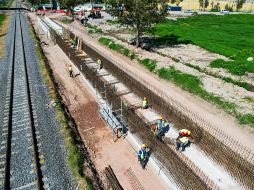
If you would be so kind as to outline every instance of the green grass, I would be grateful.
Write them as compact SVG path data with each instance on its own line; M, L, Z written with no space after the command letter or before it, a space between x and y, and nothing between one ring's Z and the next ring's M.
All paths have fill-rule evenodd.
M113 24L111 25L115 24L119 24L119 21L117 20L109 20L111 19L105 21L109 24Z
M197 77L177 70L173 67L168 68L161 68L156 71L159 77L173 82L180 87L185 90L197 95L206 100L213 103L222 109L234 116L238 119L239 123L254 126L254 115L248 114L239 114L237 111L237 105L233 103L225 101L222 97L216 96L215 94L207 92L203 87L201 80ZM102 37L99 40L100 43L124 55L129 56L131 52L126 48L121 45L117 44L112 40L108 38ZM155 71L157 65L157 61L146 58L147 59L139 59L134 53L134 56L140 64L144 65L150 72ZM248 84L243 83L233 80L229 78L224 78L224 80L232 83L236 83L239 85L246 86L244 87L249 88ZM193 68L198 70L202 69L200 67L189 64Z
M188 63L187 65L186 63L186 65L199 71L200 72L202 72L212 76L216 78L218 78L228 83L231 83L238 86L243 88L249 91L250 91L254 92L254 86L253 86L250 84L246 82L243 82L237 81L233 79L228 77L223 77L206 71L208 70L204 69L203 69L196 65L193 65Z
M189 41L194 44L204 48L208 50L228 57L234 61L229 64L220 64L226 69L233 74L243 75L246 71L250 72L254 72L254 62L247 62L246 59L251 56L254 56L254 32L253 28L254 24L254 15L248 15L240 14L238 15L226 15L222 16L210 15L199 15L186 18L181 18L176 21L170 20L165 20L164 22L160 23L155 26L155 35L161 37L166 36L175 35L178 41Z
M94 33L96 32L92 29L89 29L88 32L90 34Z
M144 59L138 59L138 62L146 67L150 72L154 71L157 65L157 61L146 58Z
M223 68L230 72L231 73L235 75L243 75L247 72L254 73L254 62L243 61L239 60L231 61L227 61L220 59L216 59L218 60L215 60L210 63L210 67L217 68Z
M244 124L248 124L252 126L254 126L254 115L248 114L239 114L236 109L237 109L237 105L233 103L225 101L224 99L209 92L208 92L203 88L201 80L197 77L189 74L187 74L175 69L174 67L169 67L171 68L162 68L157 71L159 77L173 82L177 85L181 87L183 89L187 91L197 95L206 100L213 103L222 109L234 116L238 119L239 123Z
M114 41L110 39L105 37L100 37L98 41L102 44L119 53L128 57L132 60L136 58L136 57L135 53L131 51L123 46L114 42Z
M248 83L244 82L237 81L232 79L233 78L225 77L218 77L220 78L226 82L231 83L235 85L239 86L249 91L254 92L254 87Z
M87 26L89 30L88 29L88 33L103 33L102 29L95 25L89 24L88 22Z
M4 14L0 14L0 26L1 26L3 22L6 17Z

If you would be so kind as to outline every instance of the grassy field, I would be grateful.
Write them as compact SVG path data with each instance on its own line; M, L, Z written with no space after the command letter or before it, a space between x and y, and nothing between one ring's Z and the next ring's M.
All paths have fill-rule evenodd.
M155 26L155 35L160 37L172 35L176 36L181 41L190 41L190 43L197 45L206 49L213 52L226 56L233 60L233 61L228 62L220 60L210 66L215 67L223 67L231 73L237 75L242 75L246 72L254 72L254 62L247 62L246 59L251 56L254 57L254 32L253 28L254 24L254 15L244 15L226 15L222 16L210 15L199 15L186 18L179 19L176 21L171 20L167 20Z

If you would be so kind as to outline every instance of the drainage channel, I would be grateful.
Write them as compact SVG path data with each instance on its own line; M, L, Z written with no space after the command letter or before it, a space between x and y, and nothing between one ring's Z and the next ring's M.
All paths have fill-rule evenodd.
M184 156L174 151L174 147L170 141L167 146L159 141L156 141L149 131L143 127L147 125L146 120L140 121L140 116L137 115L137 110L134 105L123 108L122 104L124 97L129 95L131 91L128 89L132 89L137 95L141 96L145 94L151 99L155 106L160 104L165 103L162 108L169 104L163 102L160 97L157 101L154 101L156 96L153 92L145 93L143 92L148 90L137 81L120 69L99 54L86 44L78 42L84 51L78 52L70 47L68 44L69 40L65 40L55 34L55 39L58 44L76 65L91 82L95 88L99 91L107 94L107 101L111 103L111 110L122 110L121 116L124 116L125 120L128 124L130 131L142 139L146 139L147 143L155 150L153 154L160 158L160 161L166 170L171 169L166 173L170 173L173 178L178 180L178 183L181 188L185 188L185 180L179 180L185 175L181 173L183 163L188 168L193 178L191 181L197 181L201 184L212 189L218 188L203 172L196 168L194 164ZM192 124L185 118L181 120L179 115L173 112L171 107L172 116L167 119L176 125L175 127L183 126L182 123ZM94 59L100 57L103 61L106 70L98 72L96 64L90 59L85 56L84 52ZM206 132L196 127L193 130L195 134L211 136ZM200 142L198 145L206 152L211 152L210 147L205 144L207 147L199 145L204 142ZM240 170L232 170L232 164L229 170L233 176ZM121 86L121 84L117 85L112 85L119 83L119 79L128 87ZM108 72L114 73L114 77L110 79ZM223 143L216 143L217 146L223 147ZM75 39L75 37L72 33L70 38ZM216 139L212 138L213 143L218 141ZM197 184L193 184L193 188L203 188L194 186ZM240 161L238 156L234 161ZM250 179L241 181L241 182L244 183ZM156 108L161 111L161 109L157 106ZM116 87L121 90L116 91ZM226 158L220 157L218 159L224 159ZM214 161L218 162L217 157ZM220 160L218 161L221 163L225 163ZM170 107L166 107L168 111ZM226 154L232 156L232 151L231 154ZM221 149L224 151L229 151L227 150ZM182 167L177 167L179 165Z

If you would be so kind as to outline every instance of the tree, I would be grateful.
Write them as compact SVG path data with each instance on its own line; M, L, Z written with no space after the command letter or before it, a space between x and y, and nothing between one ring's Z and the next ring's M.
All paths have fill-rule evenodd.
M243 6L243 4L247 1L245 0L237 0L236 3L236 11L239 11Z
M218 1L217 4L214 5L211 9L212 12L219 12L220 10L220 3Z
M209 4L209 0L199 0L200 10L201 8L204 12L206 7L207 8ZM213 5L212 4L212 6L213 6Z
M214 6L214 2L212 0L211 5L212 10Z
M66 8L70 11L72 12L74 7L77 5L86 2L83 0L61 0L57 1L59 2L61 6Z
M140 43L140 38L141 38L144 31L152 30L151 29L153 24L157 23L161 21L165 18L166 14L167 0L118 0L120 1L112 0L108 0L105 2L109 5L110 9L108 11L112 16L116 16L121 24L129 26L133 28L136 32L136 46L139 47Z
M176 4L178 7L180 3L184 1L182 0L171 0L171 4Z
M231 6L229 5L231 4L226 4L225 7L225 9L231 12L233 11L233 7Z

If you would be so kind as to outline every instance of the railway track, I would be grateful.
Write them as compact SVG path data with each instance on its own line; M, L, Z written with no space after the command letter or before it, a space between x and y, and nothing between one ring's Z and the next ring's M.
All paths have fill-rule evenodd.
M43 190L43 177L40 162L38 142L36 136L36 116L34 116L32 98L33 96L29 79L29 73L27 65L27 59L25 49L25 40L23 36L22 21L21 17L23 13L15 10L13 22L14 22L12 48L11 47L9 69L4 114L4 124L2 130L2 138L0 154L0 164L1 178L0 189L36 189ZM17 4L17 8L21 6Z

